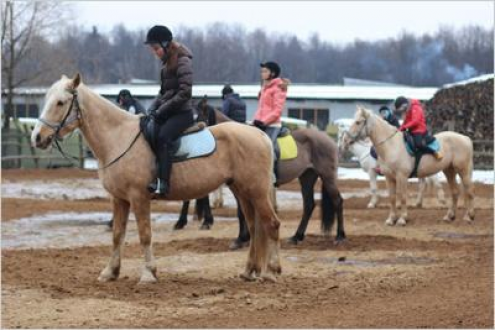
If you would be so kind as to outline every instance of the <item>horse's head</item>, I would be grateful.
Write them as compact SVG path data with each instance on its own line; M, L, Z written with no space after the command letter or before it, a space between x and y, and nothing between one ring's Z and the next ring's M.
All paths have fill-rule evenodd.
M79 105L77 89L81 82L81 75L78 73L71 79L63 75L60 80L54 83L48 91L45 97L45 105L31 136L31 142L33 146L44 149L49 147L54 138L61 139L74 130L79 127L82 121L81 114L81 110Z
M372 116L372 112L358 105L357 110L355 114L354 121L351 125L346 135L347 145L354 142L358 140L363 140L369 137L370 132L370 128Z

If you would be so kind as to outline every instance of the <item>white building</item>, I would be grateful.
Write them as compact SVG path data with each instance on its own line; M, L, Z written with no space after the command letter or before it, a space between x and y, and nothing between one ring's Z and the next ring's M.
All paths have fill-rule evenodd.
M427 87L414 87L394 85L389 86L383 85L366 86L362 85L352 86L305 84L293 84L289 86L286 106L282 115L306 120L322 129L326 128L327 124L342 118L352 118L358 104L375 111L382 105L391 105L395 98L402 95L409 98L413 98L425 101L431 98L438 89ZM14 105L15 103L14 117L38 117L39 113L43 106L44 96L49 87L27 87L15 89ZM121 89L128 89L147 108L160 89L158 84L105 84L103 85L89 85L88 87L113 102ZM257 107L257 99L260 88L259 84L232 84L234 92L239 94L245 101L247 105L247 119L252 120ZM222 103L221 92L223 85L215 84L198 84L193 86L193 99L198 100L207 95L209 104L220 109ZM5 107L5 96L2 92L2 108Z

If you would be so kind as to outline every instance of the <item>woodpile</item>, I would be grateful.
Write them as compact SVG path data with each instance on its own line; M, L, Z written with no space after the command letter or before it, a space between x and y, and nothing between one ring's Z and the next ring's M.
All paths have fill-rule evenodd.
M494 131L494 78L473 82L461 85L457 85L439 90L432 99L426 102L425 107L426 119L431 133L435 134L439 132L448 130L453 131L469 136L474 141L475 157L475 167L480 168L493 168L493 151L494 147L493 143Z

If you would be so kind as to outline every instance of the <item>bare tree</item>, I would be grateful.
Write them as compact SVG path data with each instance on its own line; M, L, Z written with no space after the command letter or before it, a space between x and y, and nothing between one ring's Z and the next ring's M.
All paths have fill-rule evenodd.
M14 89L35 79L47 72L60 65L59 61L43 61L31 70L22 70L21 66L31 54L33 40L48 39L54 36L56 32L61 28L61 24L64 20L64 16L67 12L67 5L56 1L29 1L23 2L10 0L2 2L1 6L2 16L1 48L2 60L2 89L6 92L7 100L5 109L3 127L8 128L13 112L13 91Z

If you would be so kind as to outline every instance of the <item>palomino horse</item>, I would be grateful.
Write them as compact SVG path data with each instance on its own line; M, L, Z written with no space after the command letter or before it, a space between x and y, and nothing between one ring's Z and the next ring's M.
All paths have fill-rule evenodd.
M120 274L121 253L130 208L135 213L141 245L145 256L145 262L139 282L157 282L155 261L152 250L150 219L150 200L154 196L147 191L147 186L156 175L155 156L140 130L139 117L120 110L110 102L92 91L82 83L80 75L76 74L72 80L64 76L52 85L46 95L46 102L38 123L32 133L32 144L45 150L55 138L62 138L78 127L101 165L98 172L104 187L112 196L114 224L113 229L113 252L108 264L99 275L99 281L116 280ZM258 276L264 279L275 280L275 274L281 271L279 256L279 221L270 200L272 185L271 174L273 165L272 146L265 134L252 127L235 123L226 123L210 128L217 144L216 152L207 157L197 158L174 164L171 179L171 190L166 200L183 200L201 198L224 183L228 184L240 201L248 222L252 238L245 271L240 276L247 280L254 280Z
M323 232L328 233L332 228L336 215L338 220L337 227L336 242L344 241L345 237L343 211L343 199L337 186L338 147L331 138L324 133L314 129L299 129L292 132L298 148L297 159L278 161L278 185L284 184L298 178L303 196L303 216L296 232L288 241L296 244L304 239L309 220L315 207L314 194L314 186L319 177L322 181L321 220L321 225ZM240 248L251 238L241 215L239 219L240 228L238 237L230 248ZM225 122L231 120L220 112L216 111L216 122Z
M377 189L377 173L375 169L377 166L377 160L371 156L370 151L372 144L369 139L353 141L349 136L347 131L343 130L339 135L338 142L339 148L341 152L349 150L358 160L361 168L369 175L370 181L370 185L371 199L367 206L369 208L376 208L379 199ZM417 198L415 203L415 207L421 207L422 205L424 193L428 186L432 186L435 187L439 203L443 205L445 204L445 200L443 188L436 175L433 175L428 177L419 179L419 188Z
M407 152L402 133L371 111L358 106L354 121L349 129L349 136L351 140L355 141L369 137L376 149L381 164L386 165L381 169L386 177L390 201L390 213L385 223L389 225L405 225L407 220L407 180L413 170L414 164L414 158ZM437 160L431 155L424 155L420 163L417 171L419 179L443 171L447 179L451 192L452 202L444 219L446 221L455 221L458 196L459 192L456 181L456 174L459 174L464 188L464 192L466 212L463 219L470 222L474 219L474 187L472 182L473 160L473 145L469 137L453 132L442 132L435 135L440 145L444 156L442 160ZM401 218L398 218L396 208L396 185L398 188L402 210Z

